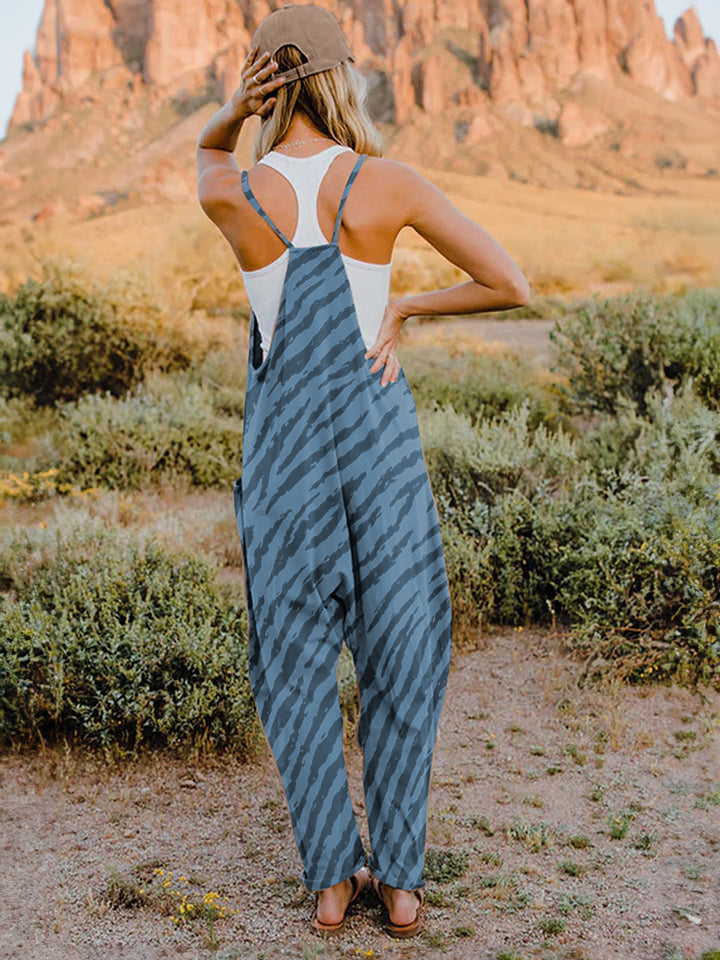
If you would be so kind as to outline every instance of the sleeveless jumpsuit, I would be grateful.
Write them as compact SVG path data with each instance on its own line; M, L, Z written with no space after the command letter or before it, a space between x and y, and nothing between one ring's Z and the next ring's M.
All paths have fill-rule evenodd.
M250 189L246 170L241 173L245 197L290 249L277 320L268 353L263 360L257 318L252 314L242 438L242 475L234 483L234 506L242 547L249 627L249 675L256 706L283 782L306 888L313 891L337 884L364 866L367 858L352 807L343 752L343 722L337 683L337 664L344 640L353 655L361 701L358 738L364 757L364 788L371 848L368 866L386 884L405 889L422 888L428 798L433 752L449 670L451 647L451 605L438 518L421 447L415 403L402 369L397 380L381 387L382 370L371 375L345 266L337 242L345 199L366 156L360 155L344 187L331 242L296 248L269 218Z

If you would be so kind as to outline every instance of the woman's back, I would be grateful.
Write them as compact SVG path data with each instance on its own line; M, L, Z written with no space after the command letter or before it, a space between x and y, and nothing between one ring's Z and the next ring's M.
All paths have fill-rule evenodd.
M348 147L336 144L318 152L302 157L286 155L274 150L262 157L257 166L270 167L282 180L286 195L288 186L294 195L293 203L287 206L279 219L286 225L291 219L290 207L295 207L295 228L290 241L297 247L311 247L330 243L319 222L318 201L327 206L326 179L335 158L344 153L349 153L354 163L358 156ZM369 347L374 343L388 302L390 283L391 262L377 262L351 256L341 251L356 308L357 319L365 345ZM256 269L241 268L251 306L257 318L261 335L263 356L268 352L277 318L288 261L288 247L280 255ZM256 227L260 232L262 225L258 217Z
M448 288L402 298L403 316L464 314L509 308L527 302L529 287L523 274L501 245L481 226L462 213L444 192L406 163L377 156L366 156L342 214L338 242L358 310L358 319L364 338L377 329L379 303L385 303L385 313L396 305L388 300L390 266L394 244L403 227L410 227L439 253L473 279ZM289 156L272 149L246 173L253 194L273 223L290 239L297 233L302 245L330 242L343 189L359 154L337 142L325 150ZM274 325L282 283L279 277L287 259L287 245L248 202L235 160L222 150L208 151L221 161L200 172L199 193L202 207L228 240L245 277L249 298L263 331L263 345L266 349ZM385 344L375 341L382 354Z

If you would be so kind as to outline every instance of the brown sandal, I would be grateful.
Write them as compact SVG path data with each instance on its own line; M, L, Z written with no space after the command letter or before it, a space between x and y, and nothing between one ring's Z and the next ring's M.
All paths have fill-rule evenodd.
M372 880L373 886L378 897L386 909L388 916L387 920L382 927L389 935L395 938L407 938L416 936L423 928L423 917L421 912L424 904L424 892L422 888L416 889L412 891L419 901L417 911L414 920L406 924L398 924L394 923L390 920L389 909L381 891L381 886L388 886L373 875Z
M360 894L369 884L369 878L365 867L363 867L349 878L353 887L353 891L344 915L341 920L335 923L324 923L320 921L317 915L317 911L319 895L316 895L314 910L310 923L315 930L325 935L334 935L340 933L344 928L346 916L351 904L355 901Z

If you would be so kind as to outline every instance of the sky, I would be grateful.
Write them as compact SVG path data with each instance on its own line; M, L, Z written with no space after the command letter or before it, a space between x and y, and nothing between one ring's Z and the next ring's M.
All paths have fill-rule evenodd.
M34 48L34 41L43 6L43 0L0 0L0 138L4 138L8 121L13 108L16 96L22 86L22 59L24 50ZM706 36L712 36L720 47L720 0L697 0L692 4L686 0L655 0L656 8L663 19L668 36L672 38L672 30L675 19L691 5L695 6Z

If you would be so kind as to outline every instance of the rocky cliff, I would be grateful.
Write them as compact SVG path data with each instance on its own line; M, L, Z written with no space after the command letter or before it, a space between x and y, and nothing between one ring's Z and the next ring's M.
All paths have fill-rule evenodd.
M369 77L375 116L402 126L417 114L441 115L458 108L478 108L464 127L466 138L487 136L489 129L482 107L490 102L505 105L524 126L555 125L562 139L571 144L587 141L603 124L557 96L580 76L595 77L611 82L623 74L674 103L688 97L720 106L720 60L715 42L705 36L692 6L676 23L671 41L651 0L453 0L322 0L342 24L360 69ZM40 122L81 91L106 88L153 88L161 96L208 94L225 100L235 88L255 25L283 0L46 0L34 51L24 53L23 88L18 96L9 128Z

